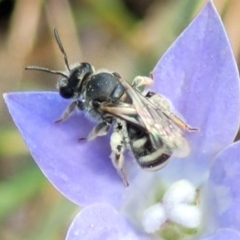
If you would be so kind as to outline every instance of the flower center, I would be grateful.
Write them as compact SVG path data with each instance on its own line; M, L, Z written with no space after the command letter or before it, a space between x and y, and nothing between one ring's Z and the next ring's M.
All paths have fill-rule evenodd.
M201 223L202 214L197 204L198 192L194 186L187 180L184 179L176 182L169 187L164 194L161 200L155 204L149 207L143 211L142 216L141 222L144 230L148 233L154 233L159 231L162 238L167 240L169 239L173 240L182 239L187 239L186 236L195 234Z

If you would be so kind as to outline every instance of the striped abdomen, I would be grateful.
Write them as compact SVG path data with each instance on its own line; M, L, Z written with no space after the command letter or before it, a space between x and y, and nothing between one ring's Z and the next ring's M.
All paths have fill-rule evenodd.
M164 167L167 163L171 155L165 153L170 151L169 150L169 149L163 142L162 145L159 149L155 149L153 148L148 134L143 132L142 130L128 123L127 124L127 128L130 146L133 153L138 163L141 167L142 168L148 171L156 171Z

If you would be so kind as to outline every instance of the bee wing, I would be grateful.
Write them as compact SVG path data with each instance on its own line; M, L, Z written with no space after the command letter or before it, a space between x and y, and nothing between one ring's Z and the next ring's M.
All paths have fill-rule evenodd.
M106 114L109 114L128 122L141 128L145 131L144 124L142 121L142 120L138 115L138 113L134 105L126 103L120 102L115 103L107 102L101 102L99 108L100 110Z
M120 78L119 80L125 88L132 100L132 104L120 102L115 103L103 102L100 105L100 109L104 112L113 115L131 123L137 126L143 130L143 131L148 132L152 145L155 149L159 149L163 146L163 142L167 146L166 153L168 154L172 154L178 157L183 157L189 154L189 146L187 140L183 136L183 134L181 130L175 123L171 118L170 114L162 109L161 106L155 104L148 98L142 95L139 91L135 89L126 81Z
M119 79L119 80L125 88L129 95L132 99L134 107L136 110L138 115L141 120L142 127L146 129L149 133L152 144L157 149L161 147L163 142L172 150L173 150L172 154L178 157L183 157L188 155L190 151L189 145L187 141L184 137L181 128L186 130L195 131L196 129L190 127L179 118L172 113L165 107L161 107L161 101L158 102L158 104L151 102L151 99L147 98L141 94L138 90L134 89L128 82L123 79ZM160 98L160 94L156 97Z

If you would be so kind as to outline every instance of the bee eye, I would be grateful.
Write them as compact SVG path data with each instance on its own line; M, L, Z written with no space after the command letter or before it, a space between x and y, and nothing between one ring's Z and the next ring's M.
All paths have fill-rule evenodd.
M74 96L74 92L73 88L71 88L68 86L64 87L60 87L59 92L62 97L68 99L73 97Z

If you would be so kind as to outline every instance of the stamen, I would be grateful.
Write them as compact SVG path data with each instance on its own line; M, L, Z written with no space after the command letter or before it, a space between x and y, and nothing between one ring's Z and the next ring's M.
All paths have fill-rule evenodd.
M153 233L159 230L161 226L165 223L167 219L164 207L163 206L161 203L156 203L158 204L153 205L145 210L143 213L141 221L142 225L144 229L147 233Z
M173 206L171 210L166 212L168 213L167 214L168 220L172 221L181 225L187 228L196 228L200 226L201 220L201 214L200 209L196 206L189 205L185 204L178 204L174 206Z
M184 180L180 180L171 185L164 195L163 200L162 198L162 203L166 206L170 204L186 203L190 203L193 202L196 196L196 190L194 186L187 180L183 179Z
M199 206L195 205L197 194L196 188L187 180L183 179L172 184L167 190L164 195L162 199L157 203L146 209L143 213L141 221L142 225L144 229L147 233L153 233L160 230L164 229L169 223L173 224L172 227L177 228L181 231L181 227L193 229L199 227L201 223L201 219L202 215Z

